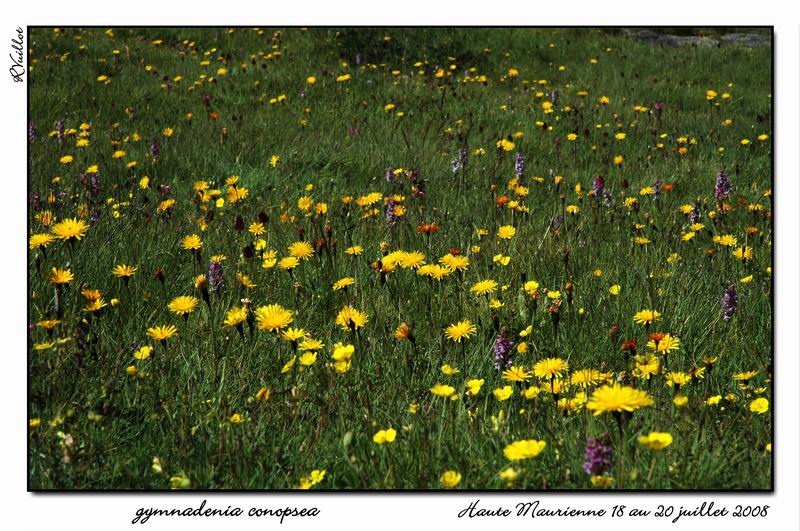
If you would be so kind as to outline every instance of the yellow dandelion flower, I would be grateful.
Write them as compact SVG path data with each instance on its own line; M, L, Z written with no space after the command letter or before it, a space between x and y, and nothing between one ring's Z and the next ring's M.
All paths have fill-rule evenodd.
M257 327L262 330L266 330L272 332L278 332L292 323L293 319L291 311L278 304L274 304L266 306L262 306L256 309L254 313L256 319Z
M609 412L615 413L628 412L632 412L639 408L649 406L653 404L653 400L647 392L615 383L613 386L605 385L595 390L592 395L587 404L587 409L594 411L594 416Z
M445 336L455 342L460 343L462 339L467 339L477 331L477 327L468 320L464 320L448 326L445 331Z
M513 442L504 448L504 455L508 460L515 461L533 458L539 455L546 447L546 442L531 439L529 440L522 440Z

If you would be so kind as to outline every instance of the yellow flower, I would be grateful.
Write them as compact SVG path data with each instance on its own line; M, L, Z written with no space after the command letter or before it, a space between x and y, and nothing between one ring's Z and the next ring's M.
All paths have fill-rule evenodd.
M49 279L50 283L54 284L59 285L69 284L74 278L74 276L69 269L65 269L57 268L53 267Z
M271 393L269 389L265 387L263 387L259 389L259 390L255 395L255 399L260 402L263 402L269 399Z
M612 476L606 475L592 475L590 479L592 486L604 488L608 488L612 486L614 480Z
M647 344L647 347L659 353L668 353L679 349L680 345L680 341L678 337L673 336L669 334L665 334L656 341L655 339L650 339Z
M407 339L414 341L413 334L411 326L404 322L401 322L395 330L394 334L395 340L401 341Z
M284 270L290 271L298 266L300 262L298 258L293 256L288 256L281 259L278 263L279 267Z
M396 436L396 430L392 428L386 428L388 429L383 429L374 434L373 438L373 442L379 445L382 445L386 443L391 443L395 440Z
M733 380L740 381L746 382L756 376L760 372L756 370L752 370L754 371L749 371L737 374L733 376Z
M726 247L732 247L736 245L737 241L736 237L732 235L729 234L725 235L717 235L713 237L713 242Z
M51 320L46 320L37 322L36 325L49 331L53 330L56 326L62 322L61 320L53 319Z
M308 196L304 196L299 198L297 202L297 208L305 212L309 211L313 205L313 198Z
M456 374L460 372L458 369L453 367L448 364L446 364L441 366L441 371L443 374L448 376Z
M464 320L448 326L445 331L445 336L455 342L460 343L463 338L469 339L470 336L476 332L477 328L468 320Z
M82 309L87 312L97 312L108 305L102 297L98 297L96 298L90 299L86 306Z
M528 281L523 285L523 290L527 293L530 298L536 299L538 296L539 283L535 281Z
M719 395L715 395L715 396L710 397L705 401L706 405L710 406L714 406L719 404L723 396Z
M464 271L468 268L469 264L469 258L463 255L454 255L449 253L443 257L438 262L443 265L447 268L452 271Z
M621 291L621 286L619 285L614 285L609 288L609 293L614 296L618 296Z
M259 222L254 222L249 225L248 230L249 233L255 235L253 236L258 236L264 234L266 230L263 224Z
M687 405L688 403L688 397L687 397L683 395L678 395L674 397L673 402L676 407L683 407Z
M185 489L190 489L192 485L190 480L185 474L181 473L181 474L170 477L170 488L174 490Z
M354 350L354 345L344 345L341 343L336 343L333 348L332 358L334 361L334 368L336 372L342 374L348 372L351 366L351 361Z
M503 386L505 387L493 389L493 393L496 399L500 401L504 401L511 397L513 393L513 388L510 386Z
M519 472L512 467L509 467L497 473L500 477L510 483L516 480L519 476Z
M368 321L368 317L366 313L349 306L344 306L337 315L335 322L343 331L348 332L355 331L363 327Z
M254 312L258 328L262 330L267 330L271 332L277 332L291 324L293 320L291 311L284 308L278 304L274 304L266 306L262 306L258 308Z
M526 381L532 377L532 374L527 371L524 367L513 366L508 369L504 371L502 375L503 379L507 381L520 382Z
M496 142L496 148L501 149L507 152L511 151L515 149L515 144L512 142L506 139L502 139Z
M136 272L137 268L133 266L124 264L120 264L115 267L112 271L113 275L119 278L127 279L133 276Z
M172 300L168 305L169 310L178 315L185 315L194 311L197 307L199 302L198 299L192 296L179 296Z
M633 375L638 378L649 380L654 375L659 374L660 362L658 357L651 353L646 354L635 357L635 366L633 370Z
M546 446L546 441L528 440L524 440L516 441L508 445L504 449L504 456L509 460L514 461L528 459L536 457L543 451Z
M638 312L634 315L634 321L638 324L644 324L648 325L652 323L661 319L661 313L655 310L644 309Z
M752 259L753 255L753 251L751 247L747 246L741 246L743 247L738 247L732 252L733 256L742 261L748 260Z
M154 348L148 345L143 345L139 350L135 351L133 355L135 359L139 360L143 360L149 358L153 349Z
M29 249L33 250L37 248L45 248L57 238L53 234L43 233L41 234L34 234L30 237L29 242Z
M456 390L452 387L444 384L435 384L429 391L436 396L444 397L448 397L452 395Z
M600 372L594 369L581 369L583 370L578 370L572 373L570 377L570 383L576 385L586 388L602 381L602 376Z
M421 276L427 276L438 281L439 281L453 272L453 270L447 267L441 266L437 264L429 264L421 266L417 270L417 274ZM389 271L393 270L393 268L390 268Z
M545 358L535 364L533 368L535 376L542 378L552 378L559 376L569 368L569 364L564 360L560 358Z
M674 386L678 386L680 388L688 384L692 379L691 375L684 372L674 371L667 374L666 379L666 385L670 387Z
M511 257L506 255L500 254L498 254L493 257L493 262L499 264L503 266L507 266L510 263Z
M310 474L309 478L312 484L317 484L321 482L324 478L326 474L326 470L313 470Z
M643 435L638 438L638 442L645 447L651 450L658 451L663 449L672 444L673 438L671 434L663 432L650 432L647 436Z
M281 370L281 374L284 374L290 372L293 368L297 360L297 356L293 356L282 368Z
M516 228L510 225L504 225L499 228L497 234L499 238L508 240L514 237L516 233Z
M71 219L66 219L56 224L52 228L52 233L59 239L66 241L81 240L89 229L87 223L76 218Z
M247 310L242 307L234 307L226 312L226 316L223 324L226 326L235 326L239 325L247 319Z
M595 390L592 395L586 407L590 410L594 411L595 416L608 412L618 413L623 412L632 412L639 408L652 405L653 401L648 393L631 387L623 386L616 383L613 386L605 385Z
M441 474L440 479L440 483L444 489L452 489L458 486L462 478L461 474L456 471L452 470L447 470Z
M466 382L467 389L466 393L472 396L478 395L481 389L485 382L485 379L471 379Z
M307 260L314 254L313 247L307 242L303 241L299 241L291 244L288 248L288 251L291 256L301 260Z
M163 213L168 211L174 207L176 203L175 199L170 198L160 202L156 210L157 213Z
M324 345L322 341L306 336L305 336L299 345L299 349L303 351L315 352L321 350Z
M364 248L359 245L355 245L353 246L348 248L344 250L345 254L348 254L352 256L357 256L364 252Z
M163 326L159 326L148 328L147 333L148 336L156 340L164 342L171 337L177 334L177 328L173 325L165 325Z
M45 342L43 343L35 343L33 346L34 350L38 351L47 350L54 347L55 346L55 342Z
M101 291L94 289L90 289L86 286L80 293L89 301L98 300L101 296Z
M352 358L354 351L354 345L346 345L337 342L333 348L332 358L336 361L346 361Z
M333 290L336 291L344 289L354 284L355 280L351 277L345 277L335 282L332 286Z
M186 250L197 251L202 250L203 244L199 236L195 234L184 236L181 242L181 247Z
M498 286L497 282L493 280L483 280L474 284L470 289L471 292L481 295L487 294L495 292Z
M290 328L280 334L281 338L287 341L293 342L295 343L304 337L306 334L305 330L296 328Z
M314 352L306 352L299 357L300 365L307 366L311 366L316 362L317 358L317 354Z
M417 269L425 263L425 256L421 252L417 251L412 251L410 252L406 252L401 254L398 262L403 268L408 269Z
M769 401L762 397L763 398L758 398L752 401L749 406L750 411L758 414L762 414L766 413L769 409Z

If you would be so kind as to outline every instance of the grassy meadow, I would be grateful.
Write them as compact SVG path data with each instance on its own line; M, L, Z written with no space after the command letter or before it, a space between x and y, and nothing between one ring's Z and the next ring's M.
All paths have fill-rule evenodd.
M29 485L30 489L768 489L772 488L772 68L770 47L656 48L614 32L584 29L33 28L30 35L28 250Z

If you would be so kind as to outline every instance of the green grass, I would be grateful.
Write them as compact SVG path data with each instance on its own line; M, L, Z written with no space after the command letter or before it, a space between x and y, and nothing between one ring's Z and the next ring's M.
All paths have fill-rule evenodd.
M30 431L29 478L31 489L162 489L174 475L187 477L195 489L293 489L315 468L327 473L316 489L440 489L439 475L450 468L463 475L459 488L591 489L582 465L585 440L609 432L615 454L614 487L649 489L768 489L771 485L771 411L761 416L748 410L755 396L772 397L772 284L771 156L771 49L743 47L656 49L614 34L584 29L280 30L173 29L39 30L31 32L30 119L40 135L30 146L29 191L42 197L30 210L30 234L48 231L35 216L46 208L59 220L84 215L94 219L85 238L71 246L60 241L29 253L29 323L56 317L51 267L69 268L76 277L62 292L62 323L55 327L51 349L34 350L50 338L41 327L29 332L29 413L42 423ZM635 411L619 431L614 415L560 411L546 391L529 401L521 391L542 381L506 382L494 367L493 344L501 327L516 335L529 325L528 350L513 362L528 369L544 357L562 357L572 369L595 368L651 394L655 405ZM652 328L680 337L680 349L665 356L670 372L703 367L703 357L719 357L713 368L681 389L689 404L679 409L662 373L648 381L634 378L619 345L637 338L639 354L647 351L647 332L632 316L650 307L664 315ZM292 356L291 344L265 331L222 327L224 314L246 296L258 306L277 303L294 311L294 323L325 343L313 367L280 373ZM328 237L327 247L289 274L242 255L256 237L234 228L238 216L248 225L267 215L265 241L282 258L291 242ZM381 257L381 241L388 250L420 250L431 264L457 246L471 259L469 268L436 281L399 267L383 281L371 264ZM176 295L202 296L192 283L216 254L224 254L225 287L183 320L166 309ZM407 215L389 228L382 200L376 216L362 219L362 208L340 201L374 192L403 195ZM236 174L249 197L220 207L195 201L194 183L203 179L226 195L225 179ZM526 214L494 205L514 177L514 153L525 156ZM546 449L533 459L510 463L502 454L506 444L523 439L546 440ZM713 220L715 177L723 169L733 181L728 213ZM345 302L369 314L357 337L333 323ZM426 183L424 201L415 197L407 179L384 179L387 167L417 169ZM497 280L502 308L492 310L468 288L481 279ZM336 341L356 345L350 372L338 374L328 365ZM753 259L743 263L711 239L728 233L753 249ZM466 318L478 328L462 347L444 337L443 328ZM644 449L636 438L651 431L669 431L675 441L660 453ZM571 280L574 300L561 304L559 327L553 325L544 290L559 290L565 300ZM737 285L739 307L730 322L721 318L720 299L729 282ZM90 124L89 147L76 148L76 135L47 136L63 118L67 130ZM697 203L706 228L682 242L690 223L679 207ZM109 306L95 314L85 312L81 287L99 289ZM306 218L296 204L305 194L329 206L325 215ZM595 176L603 175L614 202L609 208L588 194ZM166 349L146 336L149 326L177 325ZM180 247L181 238L197 232L203 240L201 261ZM97 163L103 191L95 196L79 175ZM139 267L127 287L110 273L121 262ZM392 336L401 321L412 324L417 348ZM436 382L452 385L461 400L438 398L428 391ZM463 145L471 152L465 170L454 175L450 165ZM535 306L522 290L524 280L537 280L543 292ZM393 444L376 445L372 435L390 426L399 432ZM567 204L581 207L556 231L550 224ZM657 180L674 186L655 198L639 193ZM465 380L486 380L477 397L463 395ZM515 388L512 398L498 402L491 391L508 384ZM510 223L518 232L508 241L496 238L497 228ZM497 475L510 464L521 474L511 485ZM155 212L167 196L177 200L170 217ZM342 276L356 279L345 293L330 288ZM495 143L517 133L512 152L499 151ZM248 275L257 286L247 291L236 282L237 271ZM759 374L740 387L732 376L752 369ZM429 238L417 232L420 222L441 227ZM137 347L155 346L148 360L133 359ZM462 372L448 377L438 369L447 362ZM364 246L359 258L343 253L351 244ZM549 114L541 106L556 91L558 100ZM262 386L272 390L267 402L253 399ZM497 253L512 257L505 268L492 262ZM637 210L622 205L628 197L638 198ZM703 402L717 394L724 398L714 407ZM161 474L151 468L155 456L164 466ZM637 234L650 240L645 246L631 241ZM574 398L575 385L558 398ZM159 160L149 153L157 140ZM198 217L210 220L201 233Z

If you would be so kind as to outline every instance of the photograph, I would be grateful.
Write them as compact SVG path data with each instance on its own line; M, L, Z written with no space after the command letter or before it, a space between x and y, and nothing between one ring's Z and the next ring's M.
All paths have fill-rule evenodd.
M796 408L773 397L775 252L773 226L775 65L772 26L497 26L85 26L30 26L24 30L25 75L18 105L27 97L27 140L26 248L27 258L27 490L31 492L279 492L289 491L578 493L775 492L775 407ZM165 498L161 505L198 506L193 500Z

